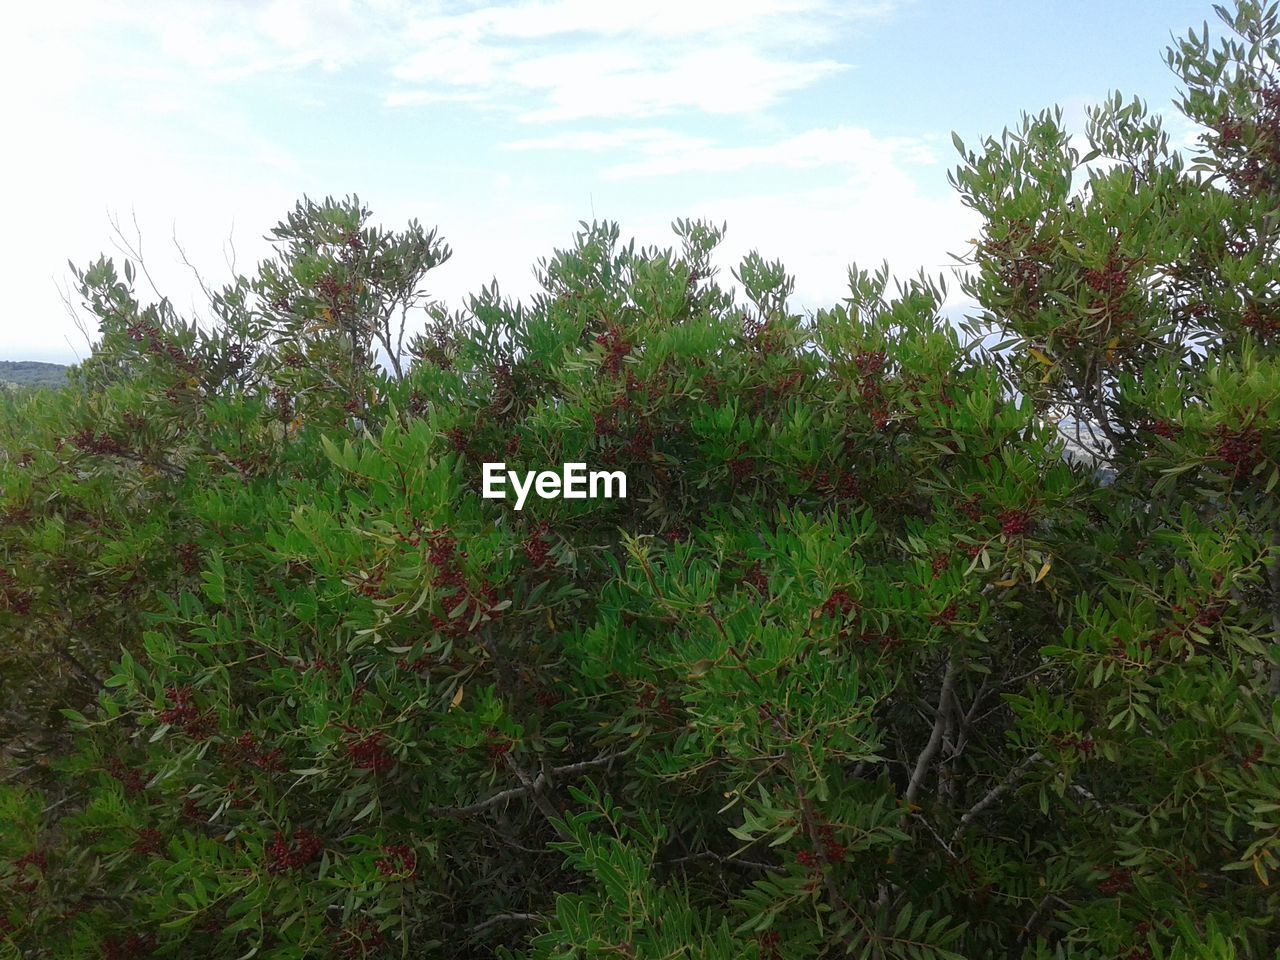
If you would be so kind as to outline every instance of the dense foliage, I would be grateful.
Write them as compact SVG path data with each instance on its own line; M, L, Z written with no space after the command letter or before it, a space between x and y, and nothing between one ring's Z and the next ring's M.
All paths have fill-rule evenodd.
M378 229L359 200L303 202L274 230L278 256L214 296L212 331L134 295L134 265L99 261L76 275L102 340L58 395L8 397L0 418L0 686L6 779L0 790L0 956L812 958L816 957L1269 957L1280 944L1280 706L1279 352L1280 28L1275 9L1239 3L1224 42L1193 32L1170 52L1188 116L1205 128L1202 157L1188 167L1141 104L1115 98L1092 113L1082 156L1049 111L963 155L953 182L983 220L966 283L983 314L961 330L940 318L941 289L923 278L888 296L886 274L851 270L849 298L806 319L788 312L785 269L752 253L735 272L750 304L735 304L710 265L722 228L677 221L678 251L623 247L614 225L591 224L540 269L544 293L523 306L487 288L454 314L425 299L423 278L450 255L433 231ZM481 463L526 470L577 461L627 472L628 498L510 502L480 499ZM1063 417L1097 461L1063 458Z

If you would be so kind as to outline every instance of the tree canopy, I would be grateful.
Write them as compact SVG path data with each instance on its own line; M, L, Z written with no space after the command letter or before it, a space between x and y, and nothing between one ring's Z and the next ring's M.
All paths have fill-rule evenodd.
M944 319L942 282L923 277L890 290L889 270L850 269L848 298L809 317L791 312L786 268L753 252L733 271L746 302L723 289L711 259L725 227L678 219L672 249L624 246L617 224L592 222L539 267L540 295L514 304L493 285L452 313L427 296L426 278L451 252L434 230L381 228L359 198L302 200L272 232L276 255L212 296L209 327L137 296L134 263L99 260L75 274L101 339L58 394L0 396L0 757L0 957L382 957L633 958L1266 958L1280 948L1280 510L1280 248L1280 22L1275 5L1242 0L1221 12L1223 39L1194 30L1169 50L1185 114L1203 129L1198 157L1173 152L1158 117L1117 95L1094 109L1079 145L1051 109L960 153L952 183L983 221L962 283L978 307L965 325ZM481 497L481 464L500 461L522 471L578 462L627 474L627 498L509 502ZM1079 430L1066 458L1060 422Z

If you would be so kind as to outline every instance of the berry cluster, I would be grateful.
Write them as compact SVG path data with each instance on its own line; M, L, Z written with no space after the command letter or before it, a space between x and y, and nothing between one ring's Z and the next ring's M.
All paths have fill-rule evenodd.
M931 573L933 578L936 578L946 571L950 563L951 557L949 553L941 553L934 558L931 564Z
M160 856L164 846L164 836L160 831L153 828L141 828L136 831L137 837L132 849L137 855L151 857Z
M424 654L410 661L406 658L401 658L397 660L397 668L411 673L423 674L428 672L433 662L432 658L428 654Z
M939 626L946 626L954 623L958 615L958 610L956 604L950 603L941 610L928 616L929 623Z
M429 532L425 538L428 546L428 561L442 573L454 570L454 564L460 559L466 557L466 552L457 550L458 545L457 540L447 532L447 527L436 531ZM439 579L439 574L435 583L439 585L452 578L448 577L443 580Z
M310 661L298 661L293 663L294 669L302 673L324 673L335 679L341 675L341 669L339 664L329 660L322 655Z
M546 538L549 527L545 522L539 522L534 528L529 537L523 545L523 551L528 562L533 568L543 568L547 562L551 545Z
M1008 236L989 239L983 244L984 252L998 261L997 272L999 280L1014 296L1023 298L1029 306L1034 306L1040 295L1040 287L1045 270L1044 259L1051 251L1051 247L1047 242L1032 238L1033 228L1031 223L1025 220L1014 220L1008 226Z
M123 785L126 797L137 797L144 791L147 779L139 769L132 767L128 767L116 757L112 757L108 761L105 769L108 774Z
M653 434L647 425L642 423L635 428L624 443L622 450L625 455L635 460L644 460L649 458L653 449Z
M1108 300L1120 297L1129 290L1131 265L1127 260L1118 257L1113 253L1108 258L1106 265L1101 269L1090 269L1085 271L1084 280L1089 288Z
M370 770L376 774L384 772L392 768L396 761L384 743L385 737L381 730L352 742L347 745L347 753L355 768Z
M761 597L765 597L769 596L769 579L758 561L743 577L743 581L753 587Z
M781 940L780 934L776 931L766 931L758 935L759 953L760 960L779 960L780 956L779 947Z
M102 455L111 455L124 453L126 449L124 445L113 439L106 432L96 433L89 429L85 429L67 438L67 441L79 449L90 453Z
M998 517L1001 527L1002 535L1010 538L1023 536L1030 530L1033 518L1030 512L1026 510L1010 509L1001 512Z
M847 848L835 839L835 827L828 823L819 823L816 828L818 847L824 859L830 863L842 862L847 854Z
M493 372L493 388L490 403L491 408L495 413L500 414L507 411L514 401L516 392L516 380L513 375L510 363L504 361L495 365Z
M1090 757L1096 749L1097 745L1091 735L1085 734L1069 733L1064 735L1052 737L1051 742L1056 749L1063 750L1073 749L1085 757Z
M601 413L593 413L593 422L594 432L596 437L604 437L615 436L618 432L619 427L616 410L607 414Z
M470 439L468 433L460 427L453 427L445 432L445 437L451 450L469 457L471 454Z
M362 575L358 583L354 584L353 589L356 594L368 598L376 598L382 596L383 588L384 571L379 568Z
M827 617L844 617L859 607L857 603L844 589L838 589L833 591L821 607L821 615Z
M1251 769L1263 756L1263 747L1259 744L1253 747L1249 754L1244 757L1240 763L1241 768L1245 770Z
M317 291L334 306L341 305L350 299L352 292L352 283L340 281L331 272L319 279L316 284Z
M1229 181L1235 190L1249 194L1261 194L1275 190L1280 172L1280 85L1270 80L1266 85L1254 90L1256 100L1247 122L1226 112L1219 117L1217 123L1219 151L1224 154L1223 165Z
M213 718L208 712L202 712L191 702L192 692L189 687L169 687L165 693L166 708L159 714L159 722L180 728L186 736L193 740L202 741L212 735L215 726Z
M861 377L866 378L879 374L884 368L886 361L886 354L882 351L859 351L854 358L854 365Z
M602 333L596 336L595 342L605 348L605 355L600 367L609 375L616 376L620 371L623 360L631 353L632 345L617 328L611 325Z
M488 739L485 744L486 750L490 758L496 760L501 758L506 755L511 751L513 743L510 739L500 734L497 730L492 729L488 731Z
M178 546L175 551L181 569L184 575L191 575L200 568L201 560L199 547L193 543L186 543Z
M753 458L747 457L738 457L729 460L727 465L731 476L735 483L740 483L748 479L753 475L755 468L755 463Z
M284 763L283 751L279 748L267 748L259 743L252 732L245 732L229 744L225 745L222 751L224 758L233 764L247 764L268 773L278 772L283 769Z
M1241 319L1241 326L1251 331L1260 339L1265 341L1280 332L1280 315L1271 308L1264 312L1256 304L1250 304L1246 308Z
M127 328L127 333L131 340L139 343L146 342L146 353L153 356L165 356L181 369L187 372L194 372L196 365L177 344L172 343L165 345L160 330L152 321L140 320Z
M229 344L227 351L227 361L229 369L233 373L239 373L248 363L251 355L249 348L239 343Z
M1139 429L1160 437L1171 440L1176 438L1177 434L1181 432L1181 428L1163 419L1155 418L1146 418L1139 425Z
M1097 886L1098 892L1105 896L1112 896L1118 893L1132 889L1133 885L1131 871L1119 868L1108 870L1106 878L1099 882Z
M276 832L271 843L265 849L268 873L274 875L300 869L318 858L323 850L323 843L320 838L305 828L297 828L291 840L281 831Z
M1219 425L1217 432L1217 443L1213 451L1215 456L1233 468L1236 477L1249 474L1261 459L1261 436L1258 430L1251 428L1232 430L1224 425Z
M400 879L407 879L415 874L417 863L416 854L410 846L406 844L380 846L380 852L385 856L376 861L376 868L382 876Z
M272 396L276 406L277 417L282 422L288 422L292 420L294 416L294 407L292 398L288 391L283 387L276 387L272 392Z
M1019 256L1001 266L1001 280L1016 295L1022 295L1030 302L1037 301L1044 267L1039 261L1029 257Z

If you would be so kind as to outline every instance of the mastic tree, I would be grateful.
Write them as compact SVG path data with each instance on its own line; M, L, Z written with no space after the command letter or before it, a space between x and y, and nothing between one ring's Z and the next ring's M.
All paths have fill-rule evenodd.
M523 305L488 287L451 313L427 297L425 279L450 253L433 231L380 229L358 199L301 202L275 230L276 256L213 296L208 326L138 300L133 264L95 263L75 277L102 336L65 391L6 397L0 425L0 629L8 777L0 790L0 950L14 957L748 957L1266 957L1280 948L1274 880L1280 863L1280 528L1275 489L1280 471L1276 209L1280 194L1280 21L1275 8L1244 2L1221 12L1225 40L1193 32L1170 51L1186 115L1205 130L1194 162L1184 160L1142 104L1114 97L1091 114L1082 153L1050 110L963 155L952 180L983 221L962 282L978 308L963 326L945 320L942 282L921 278L889 291L889 271L850 270L848 298L809 317L792 313L785 267L752 253L733 271L747 302L721 287L711 260L724 228L680 219L675 249L624 247L615 224L583 224L571 247L538 264L541 293ZM481 465L524 471L578 462L627 474L625 499L484 500Z

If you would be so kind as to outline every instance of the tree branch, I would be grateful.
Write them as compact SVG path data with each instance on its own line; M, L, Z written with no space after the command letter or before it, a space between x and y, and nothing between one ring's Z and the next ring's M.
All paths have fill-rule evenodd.
M959 655L953 650L948 662L939 697L939 702L931 735L924 748L919 755L905 794L905 799L909 804L914 803L922 788L930 767L940 748L950 712L955 682L959 666Z
M954 844L975 818L994 803L1000 796L1014 785L1030 767L1041 759L1041 754L1037 751L1025 759L1011 770L1002 781L989 790L981 799L964 814L952 835L951 842Z
M521 777L522 771L513 770L522 782L521 786L502 791L484 800L462 807L429 807L429 812L434 815L461 818L478 814L511 800L524 796L533 792L539 792L552 784L555 778L576 776L598 767L605 766L625 754L617 753L554 768L548 773L542 773L535 778Z

